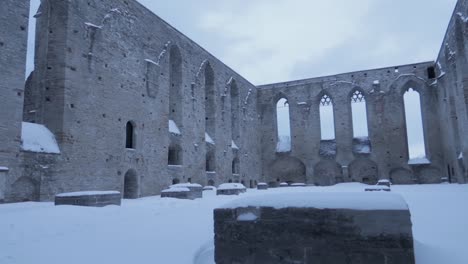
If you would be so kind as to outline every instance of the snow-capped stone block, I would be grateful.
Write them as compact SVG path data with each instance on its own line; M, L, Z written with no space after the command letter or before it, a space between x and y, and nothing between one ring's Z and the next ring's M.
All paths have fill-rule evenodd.
M186 199L192 200L203 197L203 188L202 186L198 184L186 183L183 183L179 184L172 185L167 189L162 191L161 193L161 197L163 198L167 198Z
M341 264L350 263L373 264L415 264L411 217L407 204L400 195L384 192L340 193L308 193L270 194L239 199L214 211L215 226L215 263L254 263L258 264L275 263L283 263L285 259L290 263L330 263Z
M217 190L217 195L238 195L246 192L246 188L243 184L237 183L226 183L220 185Z
M23 122L22 125L22 137L21 135L22 142L21 146L22 150L32 152L54 154L60 154L60 150L54 135L50 130L43 125L33 123Z
M120 192L116 191L86 191L82 192L77 192L57 194L55 197L55 206L62 205L83 206L90 207L104 207L110 205L121 205L121 200L122 196Z
M268 190L268 184L266 183L258 183L257 185L257 189L260 190Z

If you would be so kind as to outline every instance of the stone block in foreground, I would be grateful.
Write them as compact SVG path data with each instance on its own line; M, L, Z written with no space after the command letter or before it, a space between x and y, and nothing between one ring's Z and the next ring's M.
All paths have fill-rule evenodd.
M121 206L121 193L117 191L90 191L88 192L81 192L65 193L59 194L55 196L55 205L71 205L75 206L98 207L102 207L110 205L116 205Z
M237 263L250 264L302 263L309 264L355 264L415 264L413 244L412 227L409 209L401 196L385 192L363 192L361 193L305 193L273 194L241 199L215 211L215 259L217 264Z

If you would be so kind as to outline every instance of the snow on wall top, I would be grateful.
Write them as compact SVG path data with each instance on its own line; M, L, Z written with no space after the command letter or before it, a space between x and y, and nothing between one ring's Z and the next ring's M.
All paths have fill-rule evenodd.
M225 184L221 184L218 188L218 190L242 190L247 188L242 184L238 183L223 183Z
M181 135L180 129L179 129L177 125L173 120L169 120L169 132L176 135Z
M55 137L50 130L43 125L34 123L22 122L22 142L21 146L22 150L26 151L42 153L60 154L60 150Z
M0 171L9 171L9 168L7 167L0 166Z
M364 211L371 210L408 210L408 206L403 197L397 194L389 193L362 192L348 193L324 193L302 192L296 192L298 193L270 194L239 199L221 207L229 209L251 207L272 207L277 209L288 208L305 208L328 209L347 209Z
M170 188L188 188L193 187L200 188L203 186L199 184L189 183L178 183L180 184L175 184L170 186Z

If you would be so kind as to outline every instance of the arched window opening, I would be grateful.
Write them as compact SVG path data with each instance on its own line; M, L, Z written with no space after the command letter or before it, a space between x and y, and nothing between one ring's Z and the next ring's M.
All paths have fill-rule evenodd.
M277 146L276 151L280 153L283 152L287 152L291 151L291 136L290 117L289 104L287 99L282 98L278 100L276 106L277 128Z
M214 72L210 65L211 64L207 64L205 68L205 125L206 133L214 140L216 136L216 107L215 100L216 96L214 78Z
M229 179L228 183L232 183L233 182L232 179Z
M134 125L133 123L129 121L126 125L126 148L129 149L134 149L135 147L135 137L134 133L135 133L134 129Z
M410 160L422 158L426 158L425 141L422 114L421 107L420 94L416 91L411 88L404 94L404 102L406 122L407 136L409 156Z
M209 172L214 172L216 171L215 162L215 157L213 153L212 152L208 152L206 156L206 171Z
M178 165L182 165L181 149L179 145L172 145L169 147L168 158L168 165L173 165L171 166Z
M232 174L238 175L239 173L240 175L240 163L238 158L235 158L232 162Z
M368 122L367 115L366 100L364 95L361 91L356 90L351 96L352 119L353 129L353 138L368 138Z
M180 127L182 126L183 112L182 108L183 104L183 100L184 96L182 86L182 58L178 47L174 46L170 49L169 59L170 63L169 82L170 80L169 95L169 119L171 120Z
M324 140L334 140L335 138L335 126L334 121L333 102L330 96L326 94L324 95L323 95L320 101L320 115L321 135L321 139Z
M177 178L174 178L172 181L172 183L173 185L181 183L179 182L181 181Z
M138 198L139 194L138 193L138 180L136 172L132 170L130 170L125 174L124 179L124 199L134 199Z
M237 143L240 136L240 123L239 125L240 114L239 110L240 108L239 91L238 87L235 81L232 81L230 90L231 100L231 122L232 140Z

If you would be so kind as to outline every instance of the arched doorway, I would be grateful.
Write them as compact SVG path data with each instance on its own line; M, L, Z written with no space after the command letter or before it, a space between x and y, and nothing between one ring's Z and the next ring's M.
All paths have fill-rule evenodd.
M125 175L124 179L123 198L126 199L136 199L139 197L139 193L138 178L136 172L133 170L129 170Z

